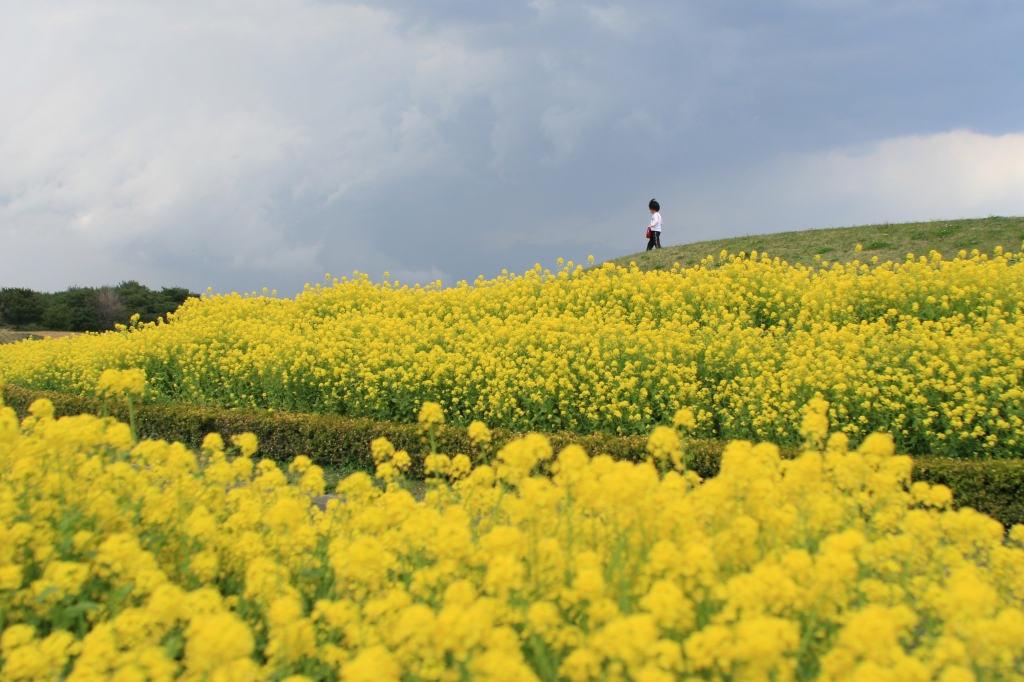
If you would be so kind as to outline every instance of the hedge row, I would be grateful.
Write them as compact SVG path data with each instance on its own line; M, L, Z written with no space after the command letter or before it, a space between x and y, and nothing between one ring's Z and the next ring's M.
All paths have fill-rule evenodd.
M214 431L226 437L243 432L253 432L259 439L261 456L283 463L298 455L307 455L318 465L343 471L373 471L369 445L374 438L385 437L397 447L413 455L413 475L420 475L421 454L428 449L416 425L314 414L263 412L178 405L150 405L136 407L136 422L140 437L178 441L196 449L205 435ZM1024 460L989 460L967 461L936 457L918 457L914 459L913 479L947 485L953 490L956 506L970 506L1007 524L1024 523ZM619 459L638 461L647 458L645 436L584 435L562 432L548 435L556 451L574 442L593 455L605 453ZM52 400L57 417L85 413L99 414L104 408L103 401L93 398L7 386L3 388L4 402L24 418L31 403L40 397ZM706 479L717 474L724 443L712 440L692 440L688 448L688 466ZM443 426L436 435L440 452L470 454L475 451L464 428ZM499 427L492 432L492 453L520 434ZM111 415L128 422L127 405L113 402L106 406ZM783 449L783 456L794 456L796 449Z
M196 449L207 433L216 432L225 437L242 432L252 432L258 437L261 456L283 463L298 455L308 455L317 465L348 470L373 471L369 444L378 437L386 437L398 449L405 449L412 455L414 472L428 448L416 424L374 421L369 419L305 413L283 413L177 405L136 405L136 423L140 437L181 442ZM556 451L572 443L580 444L591 455L606 453L618 459L637 461L647 457L645 436L580 435L569 432L548 434ZM4 401L23 418L30 404L40 397L53 401L56 417L86 413L101 414L105 407L103 401L95 398L45 391L39 391L8 385L3 388ZM719 441L695 441L690 448L691 467L704 477L716 474L722 448ZM440 452L475 454L465 428L441 426L435 434ZM502 427L492 430L491 450L495 452L507 442L522 435ZM129 417L126 403L112 401L106 405L109 414L127 423Z

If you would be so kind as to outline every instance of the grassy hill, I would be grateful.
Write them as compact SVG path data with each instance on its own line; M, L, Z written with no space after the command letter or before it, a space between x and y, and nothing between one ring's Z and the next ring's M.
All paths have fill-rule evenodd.
M935 249L948 259L954 257L958 251L978 249L981 253L990 253L998 245L1007 250L1020 251L1024 240L1024 217L1004 217L994 216L989 218L862 226L777 233L698 242L620 257L611 261L627 267L632 260L643 270L669 269L677 262L684 267L694 266L709 255L717 256L723 249L731 253L759 251L792 263L813 264L816 255L829 262L868 261L876 255L880 262L905 259L907 254L924 255ZM857 244L863 245L863 252L855 251Z

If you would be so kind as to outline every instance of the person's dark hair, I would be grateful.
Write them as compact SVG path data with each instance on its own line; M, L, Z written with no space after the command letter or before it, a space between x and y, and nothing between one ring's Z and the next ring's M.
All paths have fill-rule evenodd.
M660 211L660 204L654 199L652 199L649 203L649 209L655 210L656 211Z

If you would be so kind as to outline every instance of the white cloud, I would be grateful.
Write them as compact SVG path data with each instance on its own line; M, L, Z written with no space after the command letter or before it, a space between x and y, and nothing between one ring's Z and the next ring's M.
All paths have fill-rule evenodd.
M524 3L402 3L391 0L205 0L0 0L0 285L51 289L136 278L146 283L246 291L266 285L286 293L329 271L399 272L403 281L453 280L591 252L601 259L642 248L647 202L653 194L664 204L667 241L697 240L723 234L969 214L1020 213L1020 136L991 137L967 132L889 139L855 149L845 145L902 131L984 125L986 130L1016 130L1021 88L1011 88L1019 41L997 40L1001 53L935 39L933 29L949 30L947 37L982 36L962 24L970 9L918 3L902 14L877 1L845 3L837 10L798 2L756 12L731 4L536 0ZM1001 23L1009 37L1016 14L1004 4ZM830 152L784 155L812 143Z
M152 258L189 253L189 241L227 270L305 277L316 271L321 246L315 232L296 230L289 202L310 210L355 198L359 193L431 169L435 174L458 166L458 157L438 127L458 117L463 102L489 88L498 56L494 50L469 50L454 29L425 34L401 27L393 12L362 6L277 0L261 3L39 2L5 6L0 33L0 236L0 265L5 281L48 289L102 281L145 269L119 263L129 242ZM387 261L361 233L363 226L340 227L352 231L343 259L361 264ZM224 272L208 278L225 283Z
M638 30L643 24L646 18L642 13L636 11L636 8L630 8L619 5L614 5L603 7L588 6L587 9L596 22L605 29L616 33L631 34Z
M563 161L576 150L587 133L587 128L593 117L592 112L584 108L574 108L568 109L561 106L553 106L546 109L541 118L541 127L553 146L553 152L544 158L547 163L555 163Z
M665 206L681 206L680 227L684 230L699 226L719 234L753 233L835 226L964 217L1024 214L1024 132L994 136L964 130L936 134L893 138L866 145L801 155L786 155L731 178L719 176L679 187ZM672 238L673 243L691 240Z
M32 224L38 228L75 230L101 242L112 242L157 228L187 205L217 199L249 201L252 197L237 195L254 176L281 160L293 149L306 144L298 130L254 112L237 111L213 117L198 110L176 119L157 115L120 130L117 134L76 146L75 139L85 135L68 134L64 153L53 154L49 163L38 163L32 174L25 171L35 150L16 134L5 139L0 154L10 161L6 171L0 171L0 183L11 189L11 197L0 213L5 224ZM250 205L247 214L259 208Z
M964 130L927 136L914 136L885 140L862 150L840 150L804 158L787 159L778 165L778 171L799 183L816 187L820 201L841 200L867 200L875 205L868 210L896 211L903 217L925 213L976 213L980 211L1024 212L1024 134L990 136Z

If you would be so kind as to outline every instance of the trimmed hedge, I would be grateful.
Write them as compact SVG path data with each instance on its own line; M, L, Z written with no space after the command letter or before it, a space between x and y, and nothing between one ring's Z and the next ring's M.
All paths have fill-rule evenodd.
M374 421L369 419L305 413L282 413L176 405L145 404L134 408L139 437L180 442L197 449L207 433L216 432L225 437L244 432L252 432L258 437L261 456L284 463L299 455L306 455L319 465L351 470L374 471L369 444L378 437L385 437L398 449L406 449L413 458L413 474L420 474L418 467L428 447L416 424ZM580 445L591 455L606 453L618 459L637 461L646 459L646 436L580 435L569 432L547 434L556 451L572 443ZM57 417L85 413L100 414L105 407L100 399L6 385L3 389L4 401L23 418L34 399L46 398L53 402ZM719 441L691 441L690 453L691 467L704 477L716 474L723 446ZM435 432L439 450L451 454L476 452L464 428L444 425ZM510 440L523 435L504 428L492 430L491 448L494 452ZM126 402L110 401L107 412L126 423L129 417Z
M914 479L947 486L954 492L954 501L957 507L968 506L995 518L1008 527L1014 524L1024 523L1024 460L959 460L937 457L915 458L913 474Z
M316 464L346 471L373 471L370 441L384 436L398 448L407 450L413 458L413 476L421 475L422 455L428 448L416 425L318 414L264 412L179 405L148 405L136 407L136 422L140 437L176 441L197 449L206 433L216 432L225 437L248 431L258 436L261 456L284 463L299 455L308 455ZM966 461L931 456L914 458L913 479L951 487L957 507L971 507L989 515L1008 526L1024 522L1024 460L988 460ZM606 453L618 459L640 461L646 458L646 436L584 435L561 432L548 435L556 452L573 442L581 446L591 455ZM83 413L100 414L104 402L95 398L32 390L9 385L3 387L3 400L23 418L34 399L47 398L54 403L56 417ZM688 450L688 466L705 479L716 475L725 443L712 440L690 440ZM475 452L464 428L441 426L436 434L439 450L450 454ZM522 435L503 428L493 429L491 448L493 452L509 441ZM127 423L127 405L111 400L108 413ZM783 456L795 456L797 449L783 447Z

